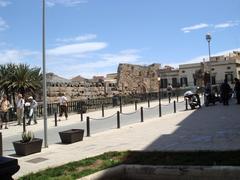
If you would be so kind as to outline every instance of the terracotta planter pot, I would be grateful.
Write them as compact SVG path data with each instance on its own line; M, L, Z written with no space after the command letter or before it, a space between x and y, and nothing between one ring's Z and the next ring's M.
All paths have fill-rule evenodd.
M13 142L13 144L15 151L17 155L23 155L23 156L39 152L41 152L42 145L42 141L44 140L38 138L34 138L32 141L24 143L20 141L17 141Z
M69 129L71 130L67 130L65 131L59 132L60 137L63 144L68 144L80 141L82 141L84 133L84 129Z

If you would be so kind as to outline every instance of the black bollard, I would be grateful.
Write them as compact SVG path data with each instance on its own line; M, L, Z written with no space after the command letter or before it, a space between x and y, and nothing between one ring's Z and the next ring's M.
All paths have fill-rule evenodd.
M159 117L163 116L162 115L161 108L161 99L159 99Z
M87 133L87 137L90 137L90 118L88 117L87 116L86 123L87 121L86 125Z
M120 97L119 101L120 99L120 113L122 113L122 97L120 95L119 99Z
M117 111L117 128L120 129L120 113L121 112Z
M54 113L55 123L55 128L57 125L57 112Z
M104 104L102 104L102 117L104 117Z
M137 109L137 101L135 101L135 112Z
M176 113L176 101L174 99L174 104L173 102L174 108L174 113Z
M177 94L177 102L179 102L179 98Z
M188 101L186 97L185 101L185 105L186 109L184 110L188 110Z
M148 98L148 109L150 106L150 100Z
M171 102L171 98L172 97L168 96L169 104Z
M83 121L83 112L81 110L80 115L81 121Z
M142 106L140 111L141 113L141 122L144 122L143 112L143 108Z
M26 119L24 114L23 119L23 132L26 132Z

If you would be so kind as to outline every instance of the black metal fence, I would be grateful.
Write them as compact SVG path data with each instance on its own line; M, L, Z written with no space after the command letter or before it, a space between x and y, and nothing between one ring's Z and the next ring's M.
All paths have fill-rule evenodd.
M88 99L84 101L80 100L76 101L72 101L68 102L68 113L80 113L82 108L87 110L85 111L92 111L97 109L101 109L102 107L106 108L123 105L132 104L141 102L145 102L159 99L159 93L161 97L161 99L167 98L167 93L166 91L162 91L161 93L157 92L141 94L135 94L129 95L117 96L102 98L92 99ZM54 116L55 113L59 113L59 103L51 103L47 104L47 112L48 116ZM43 115L43 103L39 102L38 101L37 113L37 117L42 117ZM181 96L188 89L179 89L172 92L172 96L175 97ZM12 121L16 120L16 111L12 108L9 113L9 120Z

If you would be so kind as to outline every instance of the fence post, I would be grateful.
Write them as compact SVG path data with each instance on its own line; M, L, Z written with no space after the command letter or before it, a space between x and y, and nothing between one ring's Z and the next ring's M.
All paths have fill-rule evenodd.
M144 122L143 113L143 108L142 106L140 111L141 113L141 122Z
M175 99L173 105L174 103L174 113L176 113L176 102Z
M57 112L54 113L55 121L55 126L57 126Z
M83 121L83 112L81 110L80 115L81 121Z
M83 120L83 107L81 102L80 104L80 116L82 122Z
M122 113L122 96L119 97L120 103L120 113Z
M90 119L88 115L86 121L87 137L90 137Z
M148 97L148 109L150 106L150 101Z
M159 99L159 117L163 116L162 115L161 108L161 99Z
M169 104L171 102L171 98L170 95L168 96Z
M186 109L184 110L188 110L188 101L186 97L185 100L185 105Z
M121 112L117 111L117 127L119 130L120 126L120 113Z
M25 115L24 113L23 120L23 132L26 132L26 120Z
M104 104L102 104L102 117L104 117Z
M137 101L135 101L135 112L137 109Z

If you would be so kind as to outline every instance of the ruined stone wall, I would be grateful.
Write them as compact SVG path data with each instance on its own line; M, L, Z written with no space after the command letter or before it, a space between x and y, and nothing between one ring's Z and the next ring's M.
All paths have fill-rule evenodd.
M153 64L148 66L144 66L128 64L119 64L118 71L118 78L117 85L119 92L123 93L124 94L135 93L141 93L158 92L158 73L160 66L160 64Z

